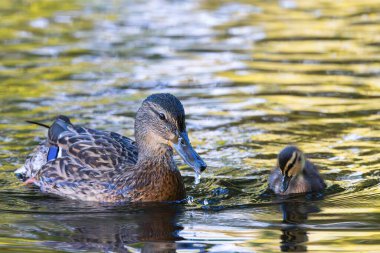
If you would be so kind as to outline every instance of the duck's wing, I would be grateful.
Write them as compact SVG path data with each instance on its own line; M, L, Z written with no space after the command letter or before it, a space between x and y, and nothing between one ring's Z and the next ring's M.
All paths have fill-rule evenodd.
M84 164L95 169L102 170L118 170L129 166L133 166L137 161L137 148L133 145L126 145L118 140L106 135L95 135L79 134L65 133L57 142L57 146L67 155L75 158L79 160Z
M107 148L112 154L118 155L120 159L120 162L126 165L134 165L137 161L137 147L134 141L129 138L114 132L102 131L86 128L79 126L74 126L75 131L68 133L61 133L61 138L58 138L58 145L61 147L66 147L66 148L70 154L75 155L75 154L81 157L81 155L75 151L78 147L76 148L73 146L78 144L84 146L86 145L93 150L98 153L101 151L107 152ZM96 151L94 149L102 149ZM79 144L80 141L83 144Z
M59 115L49 129L47 142L40 145L35 152L30 157L38 157L38 161L44 160L37 165L32 163L37 159L28 159L24 166L21 168L25 173L25 179L32 177L40 170L45 171L44 166L48 166L48 162L56 159L69 157L71 159L70 164L74 161L83 167L92 169L107 173L110 171L118 172L134 165L137 160L137 148L133 140L116 133L95 130L73 125L67 117ZM62 169L63 164L55 164L57 171ZM80 177L79 174L74 176Z
M64 156L47 162L36 174L32 182L39 187L43 192L56 194L57 195L79 200L94 201L110 201L110 192L114 192L115 188L111 181L114 175L114 171L107 171L95 169L75 158L70 156Z
M62 118L58 118L49 129L48 137L50 145L58 147L58 152L63 151L65 156L70 156L80 161L85 165L94 169L103 170L118 170L128 166L133 166L137 161L137 147L131 139L112 132L99 131L76 126L72 125L68 119Z
M91 201L110 201L110 192L115 191L115 187L112 182L117 175L132 167L137 162L137 148L132 140L115 133L94 130L73 125L65 116L59 116L49 129L48 138L48 151L46 155L46 161L36 173L35 176L27 181L40 187L42 191L76 199Z
M280 192L281 183L282 177L281 170L277 167L272 170L270 175L269 178L269 187L273 192L278 193Z
M315 192L323 190L326 186L325 182L324 181L319 172L319 170L318 166L309 161L306 161L306 164L304 172L305 173L306 173L305 179L306 177L307 179L312 191Z

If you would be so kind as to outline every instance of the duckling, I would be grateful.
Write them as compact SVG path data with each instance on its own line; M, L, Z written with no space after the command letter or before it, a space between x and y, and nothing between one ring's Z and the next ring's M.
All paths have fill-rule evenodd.
M274 193L281 195L295 194L311 192L317 192L323 190L326 186L318 171L317 167L309 161L306 158L303 152L298 148L294 146L287 146L278 154L278 166L271 173L269 180L269 188L274 191Z
M173 159L173 149L175 149L182 159L198 173L206 169L207 165L191 146L186 129L184 108L179 100L171 94L153 94L146 98L137 112L135 123L135 141L113 132L95 130L72 124L69 118L65 116L59 116L49 128L47 140L38 146L35 151L27 160L23 167L15 171L19 178L23 178L26 184L34 184L43 192L83 201L110 202L131 202L174 201L184 199L186 194L184 184L180 173Z

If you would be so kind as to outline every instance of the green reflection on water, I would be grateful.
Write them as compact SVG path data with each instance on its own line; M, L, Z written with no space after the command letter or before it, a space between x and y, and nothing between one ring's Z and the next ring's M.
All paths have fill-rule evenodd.
M190 193L195 199L186 209L230 207L220 212L208 215L200 211L189 211L179 215L179 224L185 228L178 233L186 240L175 239L180 250L184 243L196 242L208 249L218 250L217 245L236 251L277 251L284 245L282 236L293 236L301 241L295 243L293 249L317 251L376 251L379 239L380 198L379 181L380 116L379 107L380 88L379 71L379 9L377 1L192 1L110 1L17 1L3 0L0 4L0 83L0 150L2 213L0 248L4 251L28 250L33 251L54 250L75 251L77 243L86 241L77 238L79 225L58 219L51 219L43 214L17 213L21 211L57 212L69 208L85 213L89 207L81 207L55 199L44 201L45 196L20 186L11 171L23 163L25 157L46 134L45 130L23 123L27 118L49 122L56 114L68 114L78 123L118 132L129 136L133 135L133 118L141 100L153 92L170 92L178 96L185 105L192 142L209 165L200 185L193 187L192 171L185 166L180 166ZM291 143L299 145L316 164L320 165L331 194L316 203L320 211L295 211L300 217L309 216L299 222L301 233L295 235L281 226L283 212L278 205L268 205L275 200L259 196L266 188L267 175L275 163L276 155L282 147ZM124 243L140 249L151 238L135 239ZM98 235L96 244L84 248L104 250L104 236ZM123 226L145 227L128 221L121 222ZM250 205L243 215L236 206ZM119 223L111 223L116 232ZM48 222L38 225L41 218ZM93 232L86 224L79 224Z

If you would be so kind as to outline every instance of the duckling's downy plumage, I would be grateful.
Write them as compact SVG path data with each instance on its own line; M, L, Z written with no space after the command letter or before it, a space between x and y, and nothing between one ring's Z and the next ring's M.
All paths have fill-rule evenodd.
M278 165L272 172L269 178L269 188L275 192L276 194L283 195L322 191L326 186L318 171L317 167L309 161L306 158L303 152L295 146L287 146L278 154Z
M38 186L44 192L80 200L104 202L168 201L179 200L185 198L185 190L183 181L173 159L173 147L187 163L199 173L205 169L206 165L192 147L187 136L185 121L185 113L182 105L177 98L169 94L155 94L148 97L142 104L136 115L135 128L135 141L114 132L100 131L74 125L64 116L58 116L49 129L47 141L38 146L28 159L23 167L16 171L18 175Z

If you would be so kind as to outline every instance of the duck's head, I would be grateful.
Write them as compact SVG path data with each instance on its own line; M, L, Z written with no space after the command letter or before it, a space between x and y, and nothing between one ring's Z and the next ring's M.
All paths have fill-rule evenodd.
M287 146L279 153L278 158L278 167L280 168L283 178L282 177L282 182L281 191L284 192L288 189L291 179L301 173L305 165L305 156L303 152L298 148L294 146Z
M154 156L171 149L174 148L185 162L197 172L199 173L206 169L207 165L200 157L192 147L187 134L185 120L185 111L180 101L174 96L170 94L153 94L146 98L137 112L135 124L135 136L139 152L146 156Z

